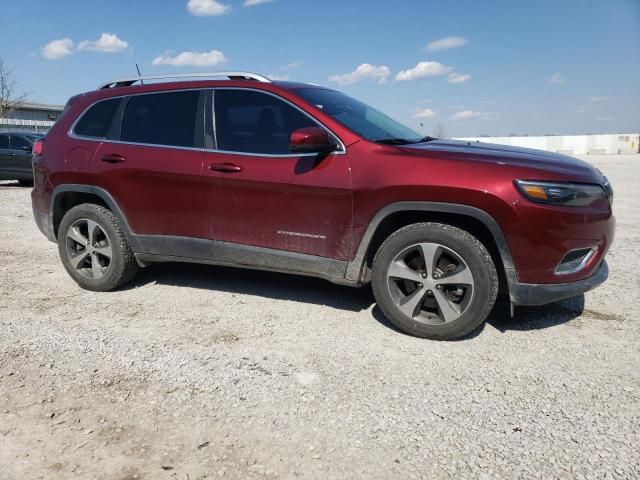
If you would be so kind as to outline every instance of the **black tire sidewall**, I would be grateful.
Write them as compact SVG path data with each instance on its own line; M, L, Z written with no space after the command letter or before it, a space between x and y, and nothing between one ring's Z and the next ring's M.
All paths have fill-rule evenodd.
M375 258L372 281L373 291L379 306L388 319L399 329L414 336L436 339L452 339L461 337L476 329L486 318L494 304L498 288L497 275L489 254L481 243L467 232L453 226L438 224L416 224L404 228L395 233L382 245ZM403 250L417 243L423 242L438 243L455 251L464 261L471 271L474 282L474 291L472 299L464 314L452 322L439 325L430 325L419 322L403 314L392 299L387 283L387 270L392 260Z
M119 283L119 273L124 269L123 260L124 256L121 250L121 245L118 239L118 233L115 228L113 222L114 220L109 218L104 214L88 205L80 205L73 208L66 213L61 222L58 231L58 248L60 257L64 267L71 277L84 289L96 291L106 291L115 288ZM99 279L89 279L81 275L71 264L68 258L66 247L66 234L70 226L80 219L88 219L96 222L105 233L112 248L112 255L110 267L106 275Z

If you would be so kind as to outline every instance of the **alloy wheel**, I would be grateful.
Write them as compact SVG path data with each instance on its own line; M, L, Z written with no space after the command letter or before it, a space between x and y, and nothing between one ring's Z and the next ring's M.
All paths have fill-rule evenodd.
M465 313L474 295L474 280L471 270L459 254L447 247L434 243L419 243L406 248L397 255L388 267L386 276L390 294L395 304L402 313L416 321L427 324L435 325L453 322Z
M110 268L113 255L112 247L106 234L102 227L94 221L89 219L79 219L72 224L68 229L66 233L66 250L69 261L72 267L76 269L80 274L86 278L96 280L105 276Z

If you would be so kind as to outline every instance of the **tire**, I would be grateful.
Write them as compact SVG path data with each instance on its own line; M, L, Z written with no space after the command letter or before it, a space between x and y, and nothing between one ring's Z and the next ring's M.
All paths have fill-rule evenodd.
M129 282L138 270L137 262L127 240L126 235L119 224L117 219L111 211L99 205L86 203L71 208L64 216L58 230L58 248L60 257L65 268L69 274L80 287L93 291L109 291L117 288ZM91 245L87 245L87 238L92 238Z
M429 222L409 225L398 230L388 237L376 253L373 264L372 287L378 305L389 321L398 329L413 336L437 340L451 340L466 336L478 328L487 318L495 302L499 288L498 275L490 254L482 243L467 231L450 225Z

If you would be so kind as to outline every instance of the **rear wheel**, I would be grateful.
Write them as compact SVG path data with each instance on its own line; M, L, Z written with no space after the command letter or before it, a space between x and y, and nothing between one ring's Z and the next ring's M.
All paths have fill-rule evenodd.
M95 291L106 291L114 289L128 282L136 272L138 268L135 258L124 233L115 216L111 211L101 206L93 204L81 204L69 210L62 219L58 232L58 248L63 265L71 277L83 288Z
M414 336L441 340L454 339L467 335L484 322L494 304L498 291L498 276L490 255L482 243L466 231L449 225L436 223L421 223L407 226L393 233L379 249L374 260L372 286L378 305L389 320L399 329Z

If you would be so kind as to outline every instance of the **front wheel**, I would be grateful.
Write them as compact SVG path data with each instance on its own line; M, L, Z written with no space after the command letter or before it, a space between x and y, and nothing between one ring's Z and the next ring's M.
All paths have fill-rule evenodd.
M374 259L372 284L374 295L381 310L393 325L405 332L418 337L449 341L469 334L483 323L493 307L498 291L498 276L491 256L483 244L468 232L459 228L439 223L420 223L407 226L395 232L382 244Z
M84 289L96 291L108 291L116 288L126 283L131 279L138 269L134 255L129 245L125 234L113 213L108 209L96 204L81 204L71 209L64 215L58 230L58 248L60 257L65 268L71 277Z

